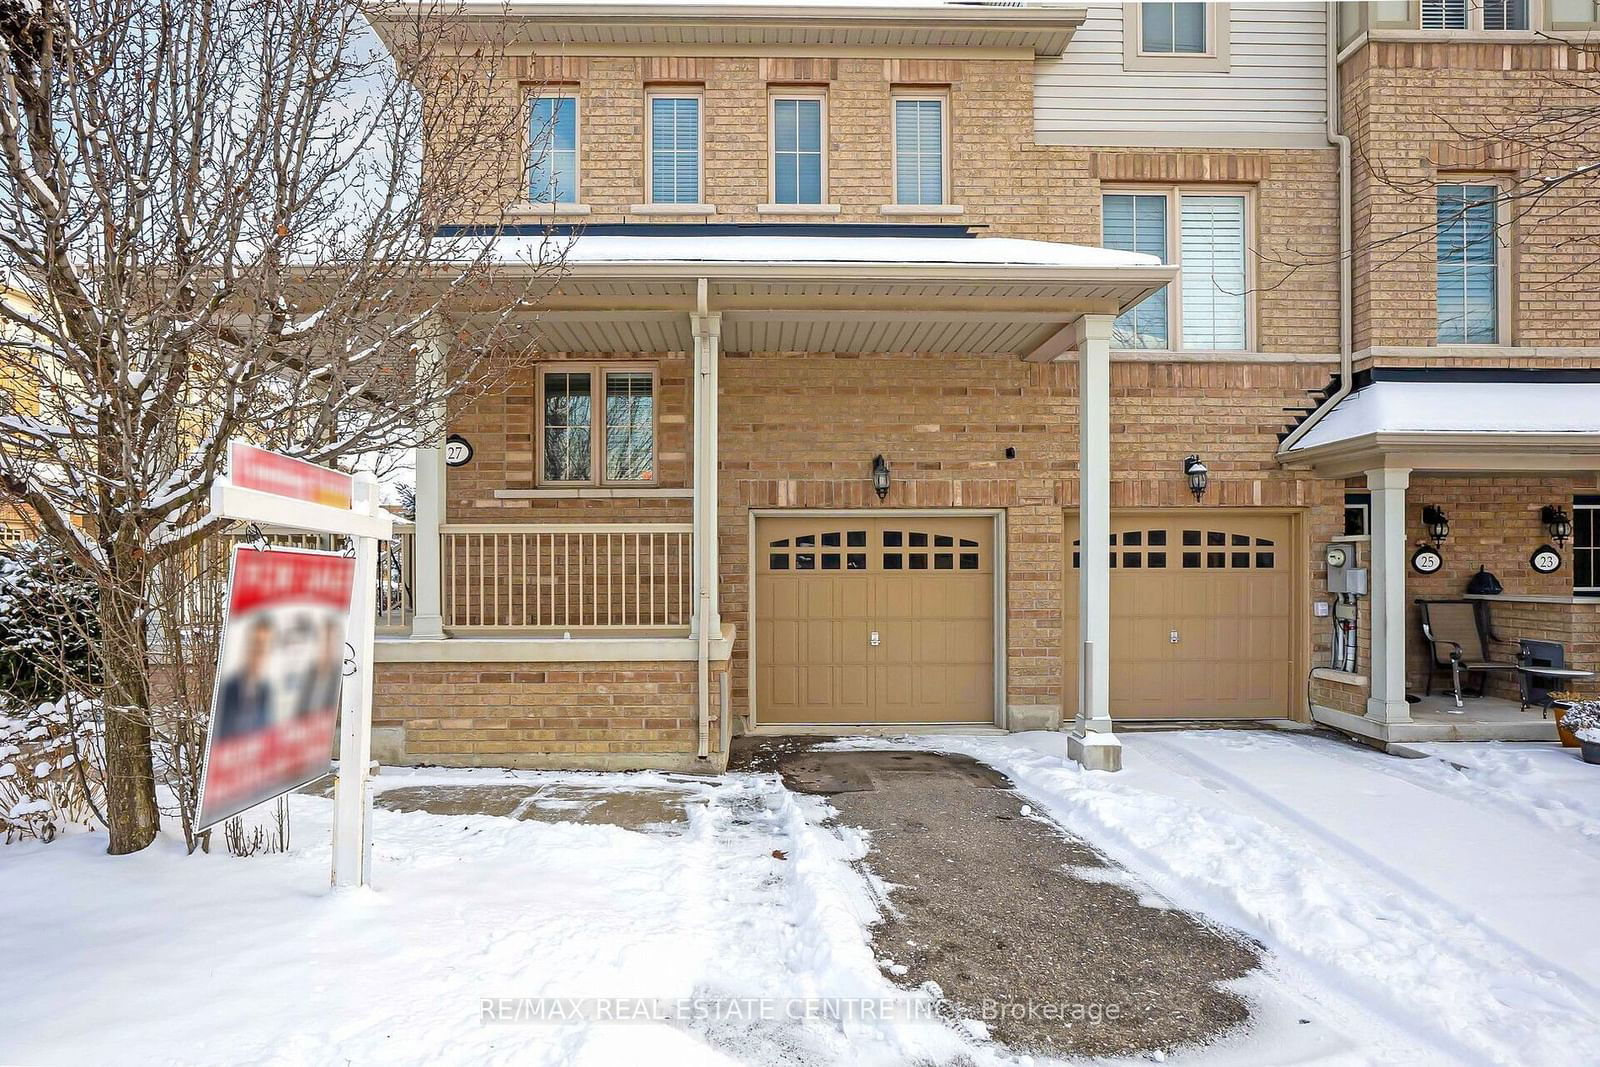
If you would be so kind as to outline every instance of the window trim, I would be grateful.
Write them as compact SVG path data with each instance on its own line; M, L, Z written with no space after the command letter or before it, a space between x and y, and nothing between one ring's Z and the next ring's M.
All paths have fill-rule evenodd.
M1104 197L1108 195L1163 195L1167 197L1167 238L1168 260L1178 267L1178 274L1169 285L1168 306L1168 349L1123 349L1114 347L1115 351L1164 352L1175 354L1205 352L1251 352L1256 350L1258 309L1256 296L1257 278L1253 250L1258 247L1256 237L1256 187L1250 185L1197 183L1126 183L1101 181L1100 188L1101 243L1104 244ZM1181 247L1182 197L1187 194L1193 196L1229 195L1244 197L1245 330L1243 347L1239 349L1184 349L1182 338L1182 297L1183 269Z
M889 142L891 162L891 203L897 211L911 212L918 209L935 211L948 208L953 205L953 192L951 188L951 161L952 151L951 136L950 93L948 88L893 88L890 94L889 119ZM939 102L941 122L941 196L939 204L905 203L899 200L899 159L897 139L895 134L897 103L902 100L931 100Z
M669 87L664 86L645 89L644 138L644 203L661 209L689 211L705 205L705 131L706 113L703 86ZM696 199L692 202L670 201L658 201L654 200L653 139L654 109L653 102L657 99L681 99L692 98L698 100L696 137L697 177Z
M1573 559L1571 563L1573 579L1573 596L1587 599L1600 597L1600 537L1593 547L1579 547L1576 535L1576 523L1574 523L1574 536L1572 546ZM1579 509L1591 512L1591 532L1600 530L1600 495L1584 494L1576 494L1573 498L1572 504L1574 520ZM1586 586L1576 585L1576 555L1578 551L1592 552L1591 577L1597 584Z
M1505 175L1468 171L1438 171L1434 181L1434 250L1433 261L1435 309L1434 347L1486 349L1515 345L1514 284L1513 279L1517 263L1513 225L1506 194L1511 191L1509 181ZM1494 187L1497 191L1495 224L1496 314L1496 339L1488 342L1442 341L1438 339L1438 251L1437 200L1439 187L1446 185Z
M576 87L560 87L553 91L541 93L533 90L530 95L528 142L529 158L524 174L523 202L536 210L553 212L572 211L583 206L583 137L582 128L584 108ZM532 124L532 111L540 100L569 100L574 108L574 181L573 198L570 202L534 200L532 193L533 149Z
M829 101L827 88L769 86L767 114L767 169L768 173L767 204L775 211L793 210L798 213L813 212L829 206ZM776 176L776 105L781 100L817 100L820 104L820 162L821 174L818 200L814 202L781 203L777 199Z
M568 488L590 486L659 486L661 404L659 364L634 361L546 361L537 367L534 428L535 442L536 485L542 488ZM648 373L651 379L652 411L652 476L647 479L612 479L605 476L606 438L608 430L604 414L604 400L607 376L616 373ZM591 385L590 448L590 479L558 480L545 478L545 379L548 374L589 373Z
M1202 54L1145 52L1143 46L1142 3L1123 3L1123 68L1128 71L1207 72L1228 72L1231 68L1231 4L1225 3L1206 3L1206 37L1207 51Z

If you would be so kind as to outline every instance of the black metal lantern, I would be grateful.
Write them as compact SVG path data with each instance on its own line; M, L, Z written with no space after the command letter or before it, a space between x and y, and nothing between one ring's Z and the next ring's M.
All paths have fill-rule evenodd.
M1573 530L1571 519L1565 510L1556 505L1548 504L1543 507L1541 514L1541 520L1547 527L1551 537L1558 546L1564 546L1571 537Z
M1198 503L1207 491L1209 479L1209 471L1198 455L1190 455L1184 460L1183 469L1188 481L1188 487Z
M883 455L879 454L873 459L872 472L872 481L873 487L880 501L885 499L890 487L890 469Z
M1425 505L1422 514L1423 522L1436 549L1446 541L1449 535L1450 529L1448 516L1443 509L1435 505Z

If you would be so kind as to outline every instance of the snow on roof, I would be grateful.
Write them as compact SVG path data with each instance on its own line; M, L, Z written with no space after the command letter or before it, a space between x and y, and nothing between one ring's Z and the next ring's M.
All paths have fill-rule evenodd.
M743 236L672 237L599 235L571 237L496 237L495 258L501 263L538 262L565 248L567 266L638 263L647 264L825 265L830 264L960 266L1113 269L1160 267L1159 257L1087 246L1009 238Z
M1377 381L1348 395L1329 411L1295 444L1290 453L1379 433L1482 433L1486 434L1551 433L1600 434L1600 382L1535 382L1493 381L1451 382Z

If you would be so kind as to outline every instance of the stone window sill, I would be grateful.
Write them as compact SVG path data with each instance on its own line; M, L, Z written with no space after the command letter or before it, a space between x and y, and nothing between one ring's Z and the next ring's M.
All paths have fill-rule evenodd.
M525 202L508 205L507 214L515 216L557 216L586 216L591 214L591 207L583 204L563 203L552 204Z
M709 204L669 204L646 203L631 205L630 214L643 215L674 216L698 216L713 215L717 213L717 207Z
M886 204L879 207L880 214L889 215L930 215L949 216L963 214L965 210L963 206L950 204L928 205L896 204Z
M839 204L786 204L765 203L757 205L756 210L758 214L767 215L839 215L842 209Z

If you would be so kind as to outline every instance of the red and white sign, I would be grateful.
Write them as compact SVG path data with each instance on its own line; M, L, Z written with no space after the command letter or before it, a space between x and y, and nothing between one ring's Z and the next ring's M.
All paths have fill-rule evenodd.
M287 549L264 550L240 546L235 549L203 772L198 824L202 829L332 773L333 739L339 716L346 643L356 571L355 560L343 555Z
M235 486L343 509L352 508L354 476L306 461L289 457L238 441L232 441L230 447L228 479Z

